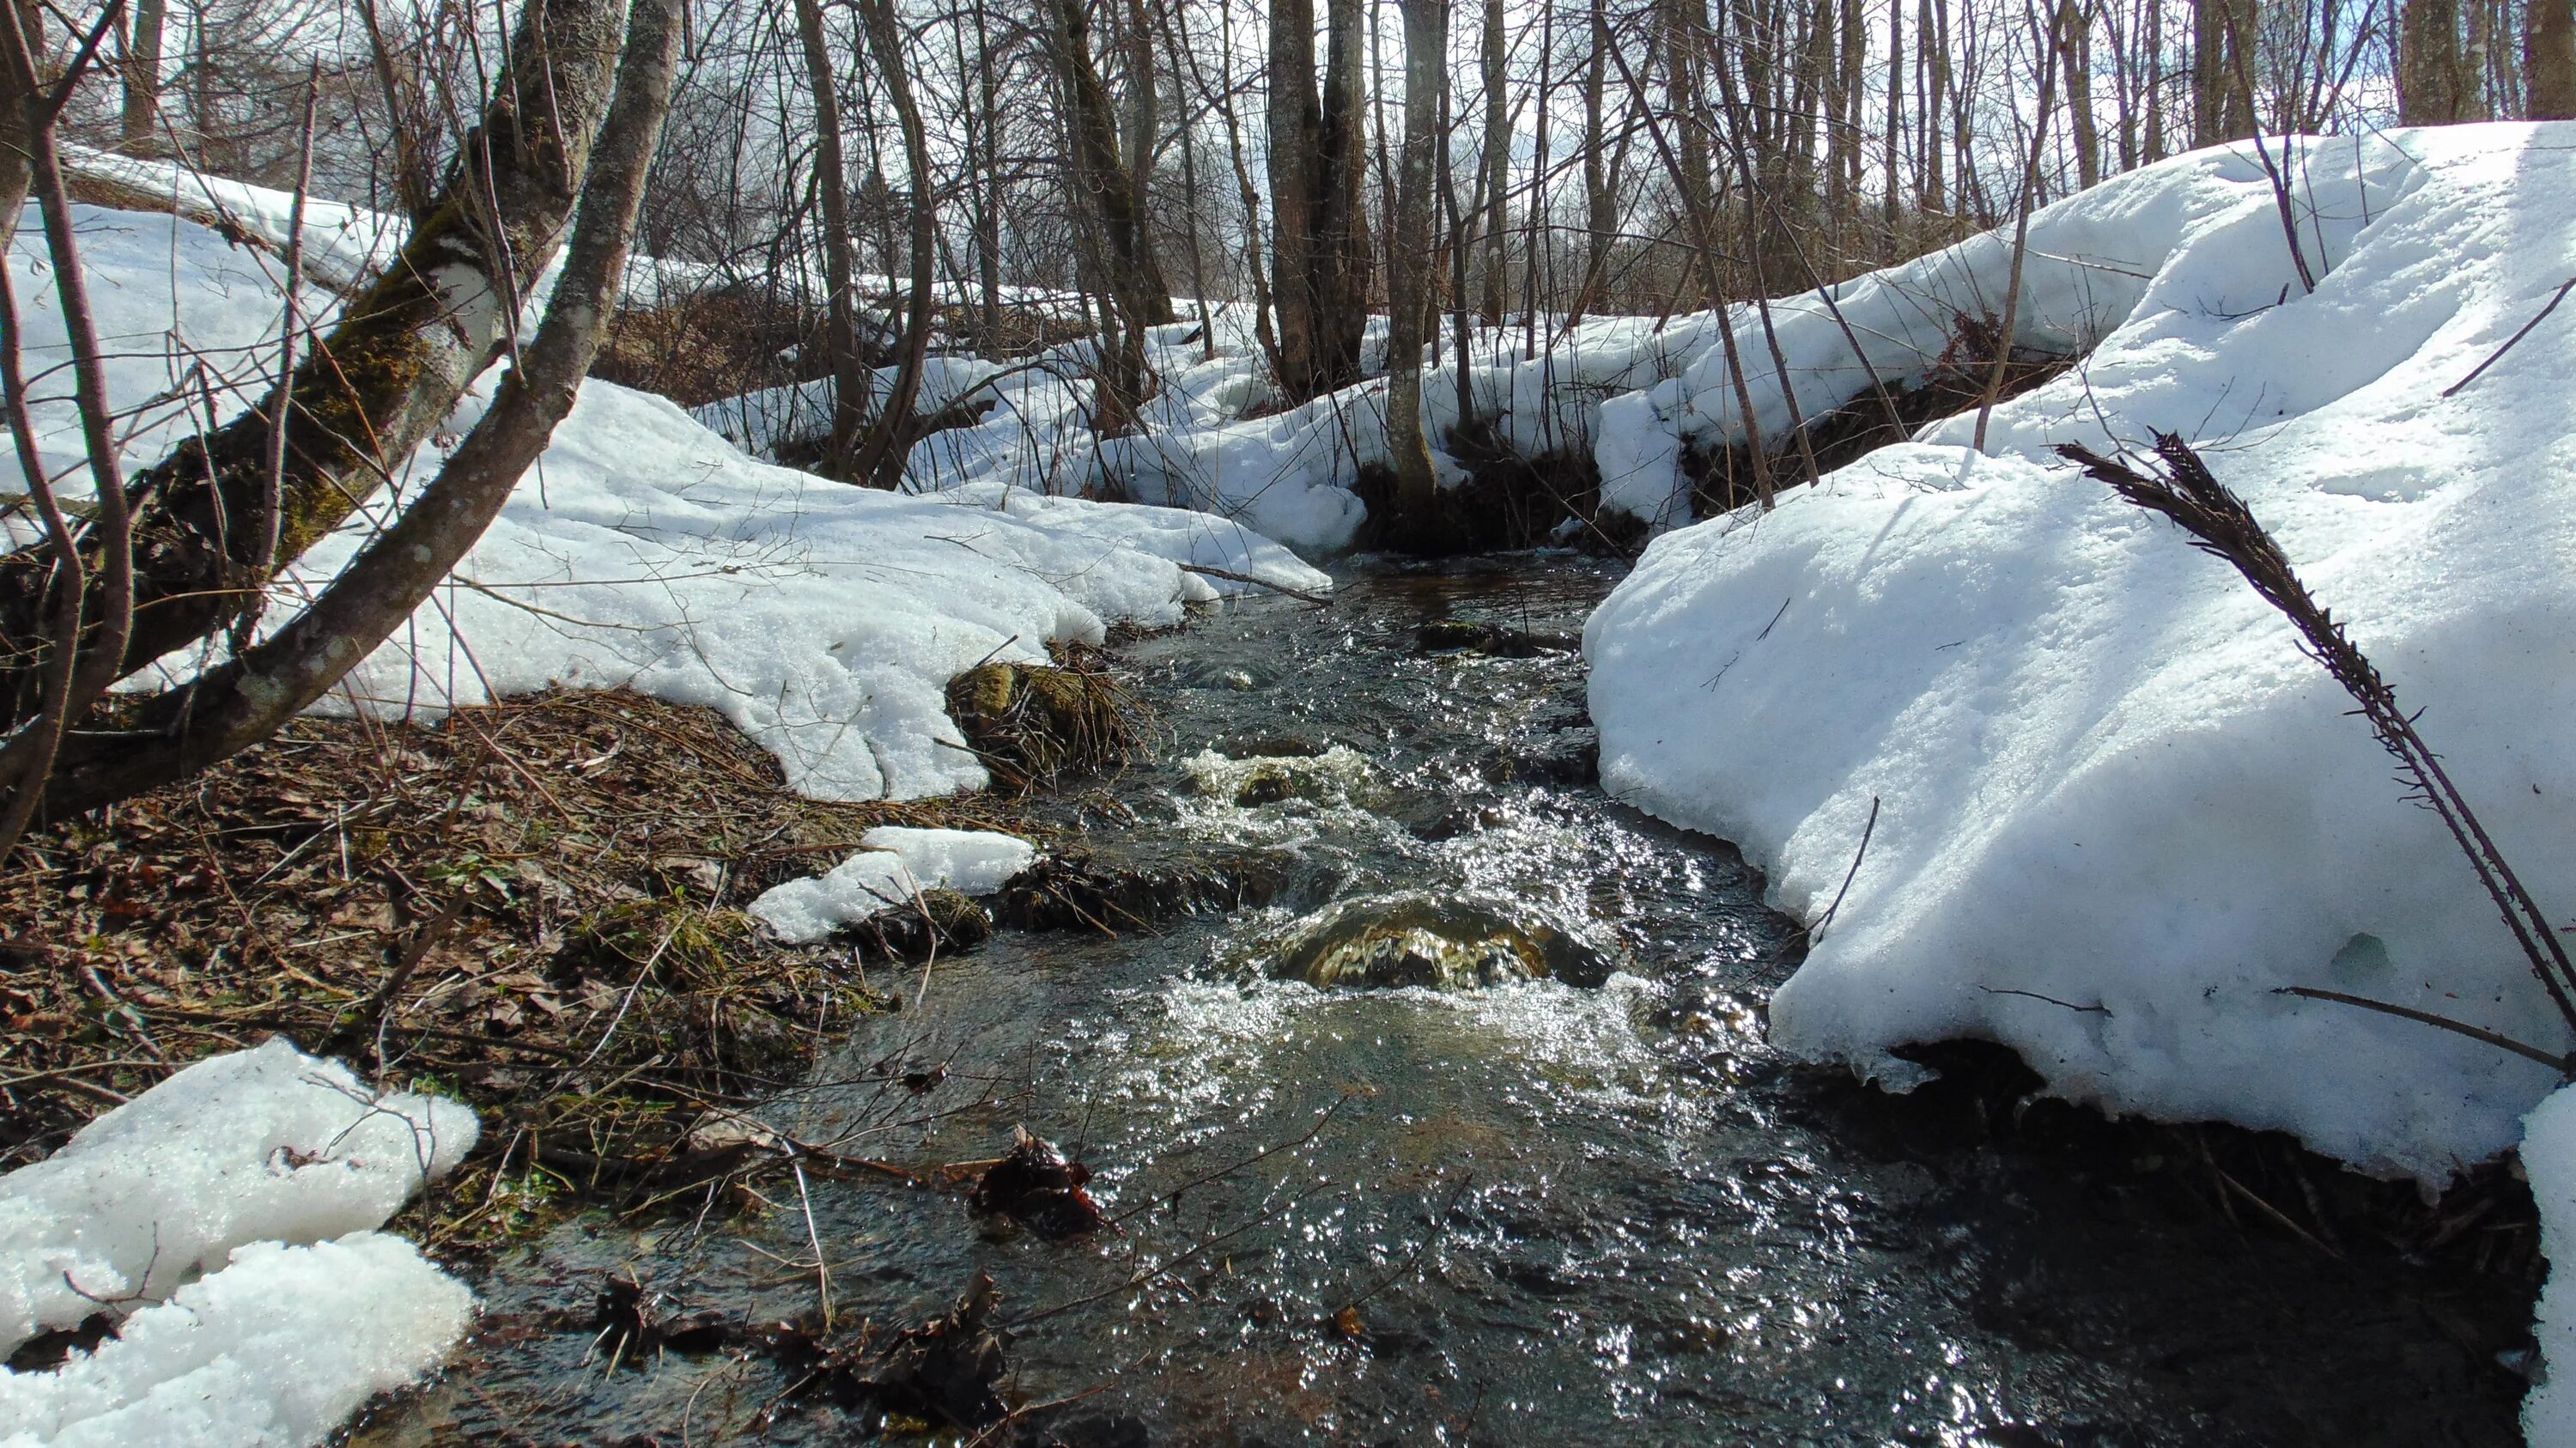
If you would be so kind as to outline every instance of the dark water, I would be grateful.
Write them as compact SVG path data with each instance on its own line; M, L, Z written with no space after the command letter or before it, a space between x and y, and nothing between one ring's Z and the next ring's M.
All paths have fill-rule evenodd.
M847 1442L866 1425L828 1406L779 1405L781 1372L741 1350L665 1355L610 1375L570 1325L606 1273L631 1271L685 1304L770 1319L816 1308L819 1240L837 1321L907 1326L945 1310L980 1267L1000 1285L1017 1402L1043 1405L990 1440L1114 1444L2510 1444L2520 1384L2494 1362L2498 1294L2179 1209L2155 1161L1995 1142L1766 1049L1761 1005L1793 960L1791 924L1761 907L1759 881L1727 846L1662 826L1581 785L1541 783L1579 755L1582 687L1571 655L1423 654L1415 630L1445 616L1570 635L1613 578L1593 563L1553 558L1348 577L1332 608L1256 598L1122 650L1172 734L1157 762L1057 807L1103 860L1255 857L1276 904L1117 934L1014 934L900 984L919 1006L871 1024L770 1118L801 1139L921 1169L999 1155L1020 1123L1079 1152L1117 1232L1059 1244L969 1217L961 1192L877 1179L762 1180L769 1203L633 1230L599 1217L559 1230L482 1285L496 1325L440 1385L363 1433L363 1443ZM1364 989L1273 978L1290 962L1314 974L1445 981ZM918 1098L880 1078L938 1064L946 1080Z

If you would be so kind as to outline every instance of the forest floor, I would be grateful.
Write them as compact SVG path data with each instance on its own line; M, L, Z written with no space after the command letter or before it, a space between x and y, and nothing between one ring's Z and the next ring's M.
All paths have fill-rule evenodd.
M929 943L913 915L855 944L784 947L760 932L741 908L773 883L831 867L880 824L1028 830L1004 795L982 794L901 804L817 802L789 791L774 758L716 713L620 691L552 693L452 712L434 726L303 717L274 739L191 780L33 837L0 887L0 1151L0 1171L43 1158L85 1121L197 1059L282 1034L316 1055L339 1055L382 1084L463 1098L483 1114L485 1148L422 1207L424 1246L469 1254L557 1216L548 1203L635 1201L712 1179L744 1158L739 1133L711 1145L707 1124L798 1083L811 1056L856 1014L901 1007L901 992L872 985L868 966L920 955Z

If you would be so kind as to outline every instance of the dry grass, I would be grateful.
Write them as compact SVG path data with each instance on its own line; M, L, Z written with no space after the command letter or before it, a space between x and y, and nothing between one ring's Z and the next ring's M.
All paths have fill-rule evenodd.
M948 685L949 712L998 783L1023 793L1069 776L1123 765L1141 751L1148 727L1145 707L1108 670L1104 652L1087 646L1056 644L1054 666L987 662L958 676Z

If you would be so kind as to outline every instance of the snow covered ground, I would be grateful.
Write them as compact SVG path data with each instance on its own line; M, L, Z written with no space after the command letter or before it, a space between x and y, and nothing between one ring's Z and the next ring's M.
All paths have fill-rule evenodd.
M1323 575L1239 523L1205 514L1028 495L993 482L917 498L851 488L754 461L667 400L593 381L545 455L455 577L407 628L352 674L339 700L384 713L422 713L554 685L634 687L678 702L715 706L781 758L793 787L822 798L916 797L981 786L987 777L945 713L945 681L984 659L1043 662L1051 640L1099 641L1110 624L1177 624L1187 604L1243 591L1247 585L1184 568L1205 566L1302 589L1330 588ZM187 428L194 359L216 359L219 409L246 407L273 361L279 295L263 259L184 219L77 207L116 402L140 410L131 456L153 459ZM28 320L30 372L42 372L65 355L48 271L31 212L8 259ZM81 455L67 377L59 370L32 392L48 467L77 470ZM342 566L389 498L380 491L357 523L310 554L281 592L302 593ZM404 491L424 483L489 398L489 376L396 477ZM0 463L0 492L18 490L14 460Z
M416 1191L450 1171L477 1139L473 1112L452 1102L367 1089L339 1063L314 1061L280 1041L199 1062L88 1125L48 1159L0 1177L0 1355L40 1332L72 1327L104 1309L123 1318L116 1337L48 1372L0 1371L0 1448L183 1443L211 1448L320 1444L365 1399L429 1372L466 1328L471 1296L404 1241L374 1231Z
M2364 1169L2436 1180L2513 1145L2552 1073L2527 1061L2408 1022L2273 993L2285 984L2332 988L2439 1013L2564 1051L2565 1032L2437 820L2402 802L2387 760L2286 626L2229 570L2050 454L2055 442L2137 446L2164 428L2195 440L2390 677L2475 807L2546 906L2576 910L2576 427L2564 391L2576 368L2576 325L2545 325L2457 397L2443 398L2576 272L2576 126L2488 125L2312 143L2300 154L2299 232L2319 285L2303 296L2266 180L2249 147L2196 154L2119 178L2034 220L2035 251L2107 256L2143 278L2078 370L1999 409L1983 456L1961 417L1793 493L1769 516L1746 512L1665 535L1592 621L1586 639L1607 786L1659 815L1741 842L1787 910L1815 921L1850 871L1875 800L1879 818L1847 898L1772 1010L1776 1041L1904 1083L1915 1070L1887 1053L1909 1042L1972 1036L2011 1044L2063 1095L2123 1111L2279 1128Z

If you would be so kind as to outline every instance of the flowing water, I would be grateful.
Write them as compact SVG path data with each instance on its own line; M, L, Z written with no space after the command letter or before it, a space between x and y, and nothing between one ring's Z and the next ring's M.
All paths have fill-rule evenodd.
M890 982L909 1002L845 1043L769 1119L798 1138L919 1170L999 1156L1020 1124L1077 1154L1116 1230L1057 1242L968 1212L964 1192L872 1174L761 1181L769 1206L722 1203L638 1230L595 1215L496 1265L483 1287L493 1323L445 1381L365 1430L365 1444L842 1442L871 1421L823 1403L780 1403L783 1372L756 1353L664 1351L610 1374L578 1319L608 1273L632 1273L677 1305L765 1321L817 1309L819 1246L836 1322L907 1326L946 1311L980 1268L999 1285L1015 1402L1040 1405L993 1440L1079 1444L2509 1444L2520 1384L2492 1360L2511 1298L2382 1258L2339 1262L2319 1246L2177 1207L2169 1170L2124 1148L2066 1151L2013 1142L1769 1051L1762 1003L1794 964L1796 936L1731 847L1652 822L1586 784L1580 661L1548 647L1426 651L1420 630L1443 619L1570 636L1614 577L1589 561L1527 557L1415 571L1351 571L1331 607L1256 597L1120 651L1169 733L1154 762L1051 805L1101 862L1221 875L1257 903L1131 929L1002 934L980 950Z

